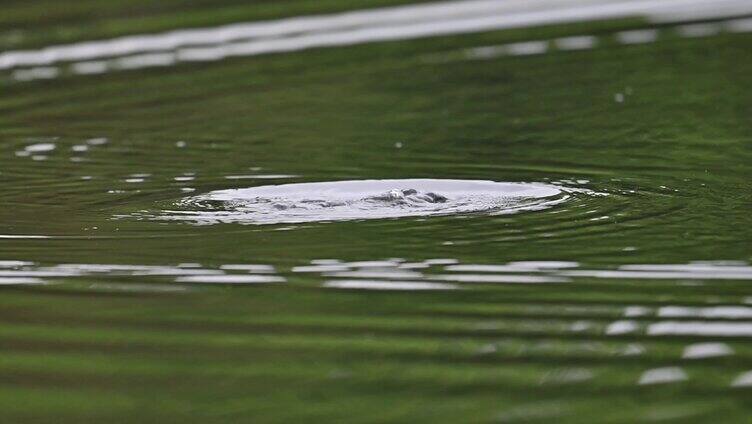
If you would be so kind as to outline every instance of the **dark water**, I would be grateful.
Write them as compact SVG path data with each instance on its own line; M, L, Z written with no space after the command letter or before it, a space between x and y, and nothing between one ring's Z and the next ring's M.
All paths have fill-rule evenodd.
M752 188L752 34L723 20L692 28L630 20L458 35L126 70L104 68L97 76L42 70L4 71L0 95L0 341L0 405L9 422L251 421L256 422L535 422L746 421L752 380ZM211 196L228 190L277 185L374 179L484 180L547 188L540 194L478 208L477 197L456 204L457 188L385 186L332 206L327 193L306 206L303 219L279 219L300 201L282 188L262 210ZM28 37L29 49L80 38L49 23L36 23L47 31ZM173 11L169 7L150 28L169 29ZM97 26L99 38L121 34ZM267 6L259 18L277 17ZM289 14L311 12L301 4ZM555 40L543 47L528 41Z

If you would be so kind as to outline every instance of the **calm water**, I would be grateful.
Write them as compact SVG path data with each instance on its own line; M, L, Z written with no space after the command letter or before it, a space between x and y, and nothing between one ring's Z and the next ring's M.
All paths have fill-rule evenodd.
M415 14L379 15L379 26L362 28L358 16L155 37L170 31L397 4L393 1L294 3L285 6L166 1L160 9L148 9L138 1L106 5L83 1L39 18L46 1L12 4L0 30L0 77L0 406L9 422L229 422L640 422L746 422L752 378L752 26L738 1L680 24L649 14L636 18L597 11L598 22L509 27L498 2L481 2L469 16ZM49 46L142 33L153 34L140 42L45 50ZM381 28L392 25L403 35L390 41Z

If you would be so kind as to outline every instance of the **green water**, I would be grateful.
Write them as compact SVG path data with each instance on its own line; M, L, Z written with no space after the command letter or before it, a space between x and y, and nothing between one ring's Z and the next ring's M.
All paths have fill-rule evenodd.
M752 215L752 76L751 33L727 33L697 38L681 38L671 26L660 27L657 42L625 46L615 42L615 32L646 25L629 20L361 45L104 74L20 82L3 75L0 98L0 260L0 280L0 409L5 422L639 422L745 422L749 415L749 390L740 380L752 367L752 289ZM277 184L381 178L442 178L547 183L589 190L551 208L503 216L472 215L276 225L204 224L149 219L187 197L221 189ZM271 5L245 11L240 1L203 13L209 2L173 2L159 10L130 15L123 2L51 11L47 19L35 18L45 2L15 2L1 23L9 49L124 34L398 3L389 2ZM463 55L468 48L580 34L595 35L600 43L594 49L474 60ZM397 290L399 281L443 283L444 290ZM202 280L201 274L242 276L232 285ZM649 384L651 370L676 377L664 384ZM718 355L693 355L691 350L714 351L700 343L722 343ZM55 145L53 150L23 153L39 143ZM363 283L394 289L364 291Z

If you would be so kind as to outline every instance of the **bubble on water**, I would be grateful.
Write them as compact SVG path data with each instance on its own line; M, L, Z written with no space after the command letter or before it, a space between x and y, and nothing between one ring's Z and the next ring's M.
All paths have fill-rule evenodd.
M309 222L475 214L479 213L497 215L549 208L569 198L571 193L563 187L534 183L508 183L488 181L468 180L408 179L404 180L368 180L276 185L215 191L202 195L185 198L177 203L177 209L168 210L151 217L157 219L186 221L198 224L231 223L254 224L269 224Z

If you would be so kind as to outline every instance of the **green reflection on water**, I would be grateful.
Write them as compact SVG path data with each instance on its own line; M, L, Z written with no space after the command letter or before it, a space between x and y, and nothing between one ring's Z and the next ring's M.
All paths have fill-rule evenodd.
M199 286L184 293L96 290L92 284L119 282L122 278L108 275L61 279L53 286L5 287L1 307L0 406L13 421L36 419L154 421L179 417L205 422L247 418L267 422L344 420L348 422L538 420L631 422L652 419L741 421L748 413L743 389L729 389L730 382L752 365L745 337L724 338L735 355L694 361L681 358L685 345L716 339L697 336L647 337L644 332L605 337L604 328L623 317L624 306L739 305L750 292L744 282L711 280L696 286L681 280L581 278L565 285L471 285L465 290L429 293L321 290L322 277L288 272L317 258L352 260L454 258L463 263L505 263L518 260L569 261L606 269L625 264L680 264L700 260L750 261L750 219L752 62L749 55L750 34L728 34L693 40L667 36L650 45L617 46L609 32L635 23L614 22L340 48L23 84L7 85L0 96L0 234L45 235L53 239L0 239L0 258L54 265L63 263L172 265L193 261L212 269L224 264L271 264L287 277L288 283L269 286ZM541 182L570 181L611 195L577 199L549 210L508 216L446 217L259 227L232 225L203 226L112 217L168 208L188 193L265 184L353 179L418 177ZM601 37L602 45L594 50L486 60L455 60L460 49L511 41L593 32ZM644 370L680 365L690 379L661 388L636 386ZM14 153L53 136L56 149L39 161ZM159 30L183 25L183 17L203 10L190 8L180 14L164 13ZM295 174L293 178L234 180L227 175ZM71 148L97 136L109 141L75 153ZM116 25L97 34L108 36L122 33ZM151 279L135 277L122 284L152 283ZM236 19L279 16L260 13ZM35 9L15 8L16 17Z

